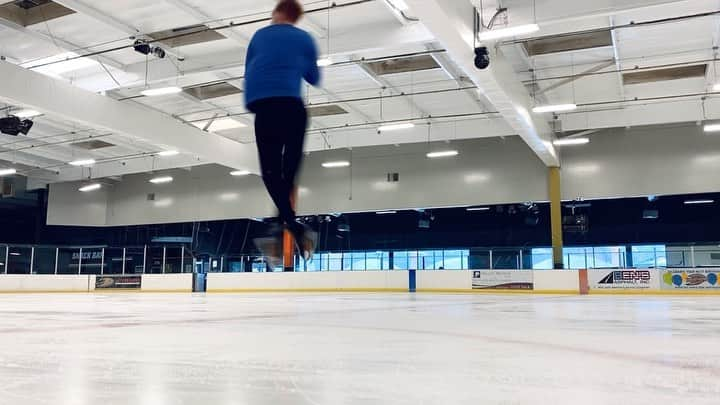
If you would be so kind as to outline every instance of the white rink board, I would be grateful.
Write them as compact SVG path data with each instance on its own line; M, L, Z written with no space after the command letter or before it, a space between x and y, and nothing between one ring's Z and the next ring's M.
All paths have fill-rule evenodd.
M210 273L207 277L207 291L271 291L316 290L408 290L408 271L364 271L362 272L329 272L283 273Z
M89 292L95 290L95 280L96 276L92 275L2 275L0 278L0 292Z
M193 282L193 273L186 273L184 274L147 274L142 276L141 291L164 292L162 291L175 292L192 292Z
M546 291L569 292L575 292L579 293L580 286L578 272L577 270L534 270L534 290L539 292Z
M472 290L472 278L473 272L465 270L425 270L423 271L417 271L416 287L418 291L447 290Z

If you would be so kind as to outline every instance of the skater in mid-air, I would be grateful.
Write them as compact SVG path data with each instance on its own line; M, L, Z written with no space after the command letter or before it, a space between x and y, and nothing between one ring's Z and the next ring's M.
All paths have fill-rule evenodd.
M302 5L296 0L280 0L272 13L272 23L256 32L249 45L246 58L245 87L246 108L255 115L255 132L262 177L269 194L277 208L282 225L292 234L299 251L307 261L314 252L317 234L307 226L297 221L292 199L303 156L303 149L308 119L302 96L303 80L312 85L318 85L320 81L320 72L317 65L318 53L314 40L308 33L295 26L304 13ZM276 260L280 255L280 240L278 234L272 249L260 248Z

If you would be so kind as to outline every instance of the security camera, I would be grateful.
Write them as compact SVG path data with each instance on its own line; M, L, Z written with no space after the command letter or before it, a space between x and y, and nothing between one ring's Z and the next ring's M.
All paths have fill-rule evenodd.
M474 64L479 70L483 70L488 68L490 64L490 60L489 53L487 47L478 47L474 49L475 55Z

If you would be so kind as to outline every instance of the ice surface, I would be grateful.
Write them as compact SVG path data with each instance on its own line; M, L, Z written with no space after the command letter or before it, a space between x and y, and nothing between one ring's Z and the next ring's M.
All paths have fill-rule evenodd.
M678 298L620 297L363 294L321 295L198 295L101 294L95 295L2 295L0 299L0 404L25 405L34 404L247 405L471 404L720 404L720 299L716 297Z

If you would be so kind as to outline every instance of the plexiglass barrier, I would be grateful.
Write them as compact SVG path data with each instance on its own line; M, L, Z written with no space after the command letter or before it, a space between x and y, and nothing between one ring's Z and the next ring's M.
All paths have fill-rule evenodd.
M202 272L258 272L283 271L282 267L271 268L266 258L255 255L203 255L197 258L183 246L104 247L100 246L67 247L0 245L0 274L164 274ZM354 251L317 253L312 261L305 262L296 257L294 269L298 272L404 270L529 269L553 269L552 249L547 247L504 248L493 248ZM583 247L565 247L563 254L564 268L575 269L656 268L720 267L720 246L716 244L690 245L659 245L626 245Z

